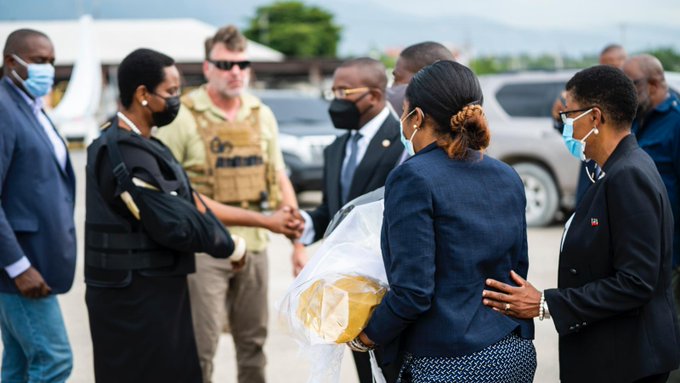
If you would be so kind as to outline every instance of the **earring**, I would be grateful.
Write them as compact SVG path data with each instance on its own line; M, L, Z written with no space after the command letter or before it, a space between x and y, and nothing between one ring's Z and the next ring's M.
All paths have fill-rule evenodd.
M595 135L599 134L599 130L597 126L595 126L593 127L594 131L594 134L597 134Z
M146 106L148 105L148 101L146 100L142 100L141 104L142 106Z
M418 125L414 124L413 127L415 129L417 129Z

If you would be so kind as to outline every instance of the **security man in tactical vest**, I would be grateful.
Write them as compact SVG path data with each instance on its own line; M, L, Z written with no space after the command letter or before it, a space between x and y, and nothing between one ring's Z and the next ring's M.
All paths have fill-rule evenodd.
M258 211L264 211L273 208L297 209L297 200L292 185L285 172L282 154L279 148L277 123L270 109L257 98L245 92L250 74L250 63L245 52L247 40L233 25L219 29L205 44L206 59L203 65L206 84L182 97L182 106L175 121L159 130L157 137L167 145L187 172L195 189L219 202ZM235 344L238 369L238 382L243 383L260 383L265 381L265 359L263 348L267 333L268 311L267 293L268 289L267 230L255 228L229 227L229 231L246 238L248 261L243 271L234 272L229 262L201 254L197 255L197 272L188 279L197 344L204 382L210 382L213 369L213 359L221 332L227 319ZM288 227L301 231L303 223L292 221Z

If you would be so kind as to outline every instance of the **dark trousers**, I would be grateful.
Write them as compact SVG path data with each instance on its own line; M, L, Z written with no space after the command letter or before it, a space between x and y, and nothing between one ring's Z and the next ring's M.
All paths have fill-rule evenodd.
M356 352L352 351L360 383L372 383L373 381L370 363L369 353L365 352ZM396 361L387 366L381 366L382 371L387 383L396 383L401 365L401 364ZM379 348L374 351L379 365L381 365L382 357L382 353Z
M168 382L201 383L202 379L194 335L186 276L149 277L133 272L132 280L128 286L121 288L106 288L87 285L85 298L88 310L93 349L95 382L100 383L135 383Z
M665 373L649 376L635 381L632 383L665 383L669 375L668 371L667 373Z

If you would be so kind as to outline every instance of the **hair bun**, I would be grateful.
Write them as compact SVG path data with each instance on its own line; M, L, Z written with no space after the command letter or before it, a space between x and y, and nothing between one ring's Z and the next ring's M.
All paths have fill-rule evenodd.
M450 125L452 132L457 133L464 133L466 129L466 124L471 118L484 115L483 109L481 105L475 104L468 104L462 108L459 112L451 117L450 121Z
M457 113L450 118L450 135L442 137L439 141L439 145L447 151L449 157L461 159L465 158L467 149L479 150L483 150L489 145L490 139L490 135L487 122L481 105L473 104L468 104Z

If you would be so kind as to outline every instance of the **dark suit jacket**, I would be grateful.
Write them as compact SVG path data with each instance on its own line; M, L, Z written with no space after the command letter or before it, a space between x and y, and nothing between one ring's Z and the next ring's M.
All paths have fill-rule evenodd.
M31 263L41 274L54 293L68 292L72 284L75 269L76 245L74 220L75 178L69 159L65 171L58 164L53 147L44 129L18 91L10 85L8 77L0 80L0 194L2 207L0 211L0 267L5 267L19 260L25 255ZM3 269L0 273L0 292L18 293L15 284Z
M404 150L403 146L400 141L399 122L390 114L370 142L365 154L355 171L347 200L351 200L363 194L384 186L389 173L397 164ZM349 132L338 138L324 150L324 171L322 204L317 208L309 213L313 221L315 232L315 241L321 239L330 221L337 211L342 207L340 187L340 176L345 153L346 143L350 136ZM389 142L389 146L385 146L384 142Z
M481 299L486 278L494 278L510 284L510 269L526 277L528 264L525 211L526 201L523 184L516 172L508 165L485 155L480 159L479 153L470 151L470 160L453 160L434 143L407 160L390 174L385 189L385 205L381 245L390 288L371 318L365 332L377 344L386 346L385 362L389 364L401 342L401 349L416 356L440 356L453 357L473 353L495 343L515 330L524 338L533 338L533 321L519 320L494 311L483 304Z
M618 146L604 165L605 176L590 187L576 210L566 235L560 256L558 276L558 288L546 290L545 295L549 310L560 337L560 374L563 382L627 382L676 369L680 361L680 337L672 298L671 283L671 265L673 226L673 218L665 187L652 160L638 145L633 135L628 135Z

